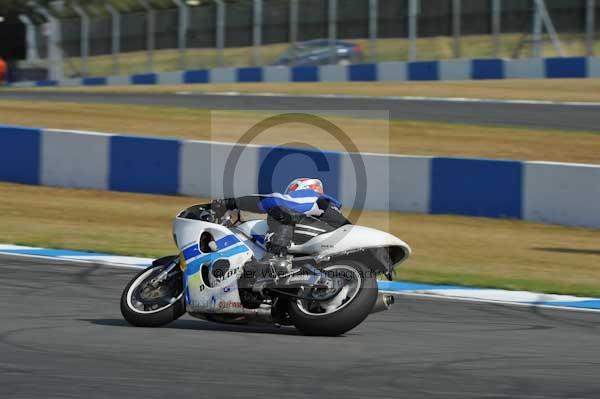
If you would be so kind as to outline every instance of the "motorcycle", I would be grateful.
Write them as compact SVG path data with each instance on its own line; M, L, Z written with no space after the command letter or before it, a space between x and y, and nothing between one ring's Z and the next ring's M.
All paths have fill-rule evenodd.
M124 290L121 299L121 312L125 319L134 326L158 327L174 321L187 312L192 316L215 322L240 324L265 323L279 326L292 325L306 335L340 335L356 327L371 313L388 309L394 300L393 296L378 292L376 276L382 274L391 280L394 267L410 257L411 249L405 242L385 232L357 225L346 225L335 229L315 218L311 224L297 224L294 229L294 240L286 256L267 256L263 273L248 273L243 266L252 260L262 260L265 254L265 236L267 232L267 219L243 220L240 210L228 211L223 215L217 215L208 204L199 204L181 211L174 220L173 235L179 254L158 259L132 279Z

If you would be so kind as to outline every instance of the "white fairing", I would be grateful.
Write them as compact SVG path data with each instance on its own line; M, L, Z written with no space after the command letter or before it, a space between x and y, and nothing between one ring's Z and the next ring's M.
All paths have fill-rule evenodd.
M184 290L187 311L191 313L240 313L243 309L238 292L237 281L242 272L242 267L252 256L252 251L240 238L233 234L231 230L221 225L195 220L180 218L176 218L173 229L177 244L185 260L184 272ZM205 267L210 272L212 266L216 260L228 260L230 268L219 281L209 278L205 281L202 271ZM219 246L217 252L201 252L199 244L200 237L203 232L209 232Z
M290 253L297 253L319 255L330 255L358 249L386 247L399 247L403 248L406 255L410 255L411 251L410 247L402 240L388 233L378 230L366 227L355 225L346 225L334 231L316 236L308 241L301 245L293 245L290 249ZM263 237L267 232L267 222L264 220L251 220L239 226L238 230L248 237Z
M178 247L185 262L181 263L184 276L184 293L188 312L197 314L220 313L240 314L244 311L238 291L237 281L243 271L241 267L253 257L260 258L264 255L263 241L268 228L266 220L255 220L246 222L230 229L218 224L192 219L176 217L173 227L173 232ZM401 240L387 233L370 228L353 225L348 225L331 232L322 234L313 238L301 245L292 245L289 253L307 254L323 256L342 254L360 249L377 248L389 248L402 249L400 256L392 262L404 261L410 254L410 247ZM222 264L224 259L229 263L229 268L221 278L215 278L212 272L214 267L218 271L217 260ZM209 246L200 244L201 235L205 232L211 233L214 243ZM209 248L217 246L215 251Z
M355 225L347 225L339 228L333 232L322 234L313 238L302 245L293 245L289 252L295 252L309 254L330 255L358 249L385 247L402 247L406 254L405 258L410 255L411 249L407 244L398 238L390 234L371 228Z

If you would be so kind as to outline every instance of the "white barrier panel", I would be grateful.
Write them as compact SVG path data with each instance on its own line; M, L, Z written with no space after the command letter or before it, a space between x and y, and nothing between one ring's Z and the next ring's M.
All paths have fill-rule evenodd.
M237 72L236 68L227 67L229 68L216 68L210 70L210 83L233 83L237 81Z
M347 68L342 65L325 65L320 67L320 79L324 81L333 82L347 81Z
M431 180L431 157L423 156L390 156L390 161L391 198L390 209L405 212L428 213L429 209Z
M358 184L362 185L358 188L366 191L365 209L374 210L391 211L389 210L418 213L427 213L429 208L430 176L430 158L414 156L390 156L375 154L361 154L358 163L363 162L366 170L366 186L362 181L358 181L355 168L350 155L342 154L340 169L341 170L340 199L347 209L359 204L354 204Z
M197 141L182 141L179 188L181 194L185 195L205 197L220 197L224 195L224 181L226 173L231 173L233 179L234 195L244 195L257 192L257 182L259 159L258 146L236 146L226 143L216 143ZM227 160L234 148L243 149L233 171L225 169Z
M589 58L588 59L588 77L600 77L600 57L591 57Z
M108 189L110 134L96 134L88 132L45 130L41 132L41 149L40 172L41 184L53 186L100 189Z
M464 80L471 79L471 60L467 59L458 59L454 60L446 60L440 61L439 65L440 71L440 80Z
M592 165L556 163L546 162L524 162L523 219L528 220L577 226L600 227L600 166Z
M536 79L545 77L544 59L540 58L536 58L532 59L525 59L505 60L505 75L506 79Z
M182 70L177 72L164 72L157 75L158 84L180 84L183 80L183 74Z
M264 73L263 76L265 82L287 82L291 81L290 68L286 66L268 66L263 68Z
M407 64L404 62L383 62L378 64L378 80L383 81L402 81L407 80Z
M107 85L127 85L131 84L131 81L129 76L110 76L108 77L107 78Z

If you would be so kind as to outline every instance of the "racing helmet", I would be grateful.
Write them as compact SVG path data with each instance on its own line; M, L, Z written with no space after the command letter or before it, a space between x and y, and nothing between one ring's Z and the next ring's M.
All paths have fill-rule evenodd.
M320 194L324 193L323 183L319 179L313 178L297 178L290 182L285 191L285 194L289 194L294 191L308 189L312 190Z

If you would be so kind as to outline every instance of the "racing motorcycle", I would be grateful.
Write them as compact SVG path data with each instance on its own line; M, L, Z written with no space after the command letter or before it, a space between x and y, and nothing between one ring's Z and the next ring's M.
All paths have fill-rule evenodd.
M265 256L265 236L267 232L267 219L243 220L240 210L228 211L222 216L213 211L210 204L199 204L183 210L176 216L173 226L173 236L180 253L158 259L132 279L124 290L121 299L121 311L125 319L134 326L158 327L174 321L186 312L192 316L215 322L243 324L254 323L266 323L278 325L293 325L305 335L341 335L357 326L371 313L387 309L393 302L393 296L378 292L376 277L382 274L391 280L394 267L410 257L411 249L405 242L385 232L357 225L345 225L336 229L315 219L313 223L295 226L293 243L285 256ZM263 273L247 273L244 264L267 258Z

